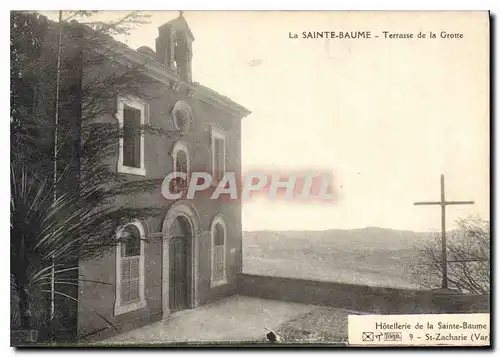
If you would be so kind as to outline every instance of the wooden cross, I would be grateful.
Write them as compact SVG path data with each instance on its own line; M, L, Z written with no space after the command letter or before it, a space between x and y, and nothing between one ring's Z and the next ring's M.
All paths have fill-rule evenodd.
M415 202L414 205L441 205L441 238L442 260L442 270L443 274L442 279L442 289L448 289L447 272L447 264L446 235L446 205L455 205L474 204L474 201L445 201L445 192L444 175L441 175L441 200L436 202L429 201L419 202Z

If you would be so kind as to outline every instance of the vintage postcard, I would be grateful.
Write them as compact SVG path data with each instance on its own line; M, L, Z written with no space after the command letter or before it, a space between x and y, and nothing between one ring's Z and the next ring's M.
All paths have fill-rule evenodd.
M490 346L490 14L486 11L15 11L11 12L11 155L11 346L239 347L296 345L341 347L396 346Z

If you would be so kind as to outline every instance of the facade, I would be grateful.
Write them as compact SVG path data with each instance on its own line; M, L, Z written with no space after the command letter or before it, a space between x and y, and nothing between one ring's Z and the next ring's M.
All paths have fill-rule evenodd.
M236 290L236 278L242 268L241 202L237 200L231 202L211 201L207 195L196 196L191 200L166 200L161 193L161 188L157 187L153 192L121 198L119 204L129 205L142 204L159 207L165 212L163 216L132 222L115 233L119 243L100 258L79 262L79 273L83 280L79 284L78 335L88 339L99 339L168 317L180 310L188 309L232 295ZM241 178L241 119L249 114L248 110L219 94L192 81L191 67L193 35L182 15L160 27L155 51L144 46L135 51L123 46L123 58L140 63L146 63L148 74L154 81L146 90L152 99L148 101L133 97L117 97L115 116L103 119L118 122L124 133L117 146L117 155L110 164L121 174L132 180L159 179L174 171L192 172L193 170L212 173L233 172ZM146 133L127 136L136 126L149 124L176 134L172 136L157 136Z

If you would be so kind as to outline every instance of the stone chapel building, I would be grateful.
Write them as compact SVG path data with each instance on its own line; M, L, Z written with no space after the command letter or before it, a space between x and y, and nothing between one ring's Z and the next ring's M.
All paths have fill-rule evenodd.
M242 269L242 244L241 201L227 202L214 201L203 195L197 196L192 200L169 201L163 197L159 189L143 196L125 197L123 203L132 204L146 200L148 204L164 207L164 217L133 222L119 230L117 237L127 237L100 259L79 262L79 271L84 280L79 283L78 332L96 339L101 339L117 333L115 327L122 332L165 318L181 310L190 309L231 295L236 292L236 278ZM116 105L116 119L124 131L137 125L148 124L179 133L174 138L144 134L120 140L113 165L119 173L133 180L164 177L173 171L233 172L241 178L241 121L250 111L226 97L192 80L193 34L181 13L179 17L159 27L155 50L144 46L135 51L125 46L121 50L128 60L145 63L154 84L147 88L154 98L149 102L133 97L118 97Z

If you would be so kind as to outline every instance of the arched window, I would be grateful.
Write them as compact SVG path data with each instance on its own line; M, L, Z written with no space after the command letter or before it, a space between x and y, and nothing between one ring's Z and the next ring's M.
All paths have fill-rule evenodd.
M176 172L182 172L187 174L189 171L189 163L187 149L183 147L180 147L176 152L174 159L175 163L174 168Z
M188 146L181 142L179 140L174 146L172 153L173 165L172 172L181 172L187 175L185 179L178 177L171 181L172 183L171 192L176 193L186 189L188 184L190 171L190 160Z
M226 257L227 235L227 228L224 219L219 215L213 219L211 226L211 285L212 287L224 284L226 283Z
M212 135L211 141L212 157L212 184L217 185L223 178L226 171L226 136L224 132L218 128L212 127L211 133Z
M117 231L117 238L119 241L117 245L116 256L116 287L115 310L115 315L117 315L146 307L144 288L144 230L143 226L140 222L136 221L125 226Z

